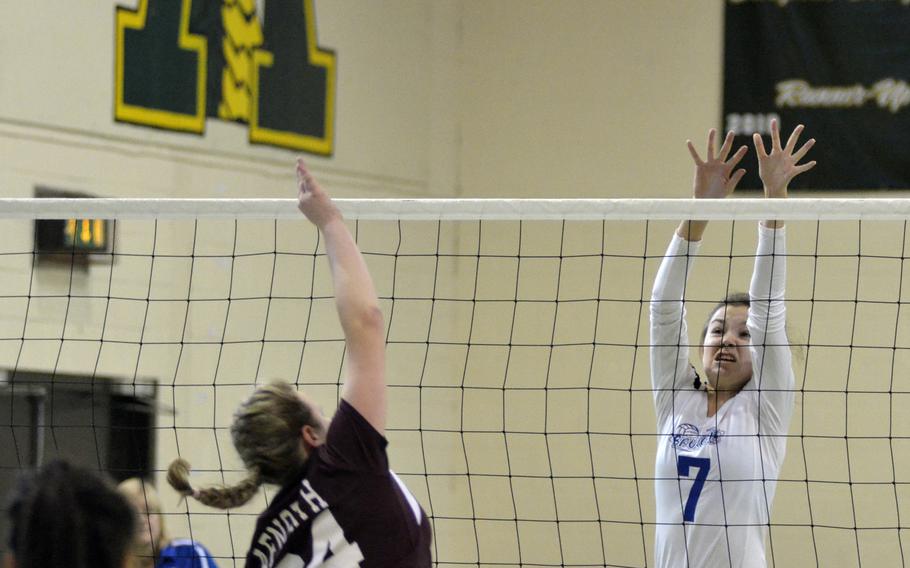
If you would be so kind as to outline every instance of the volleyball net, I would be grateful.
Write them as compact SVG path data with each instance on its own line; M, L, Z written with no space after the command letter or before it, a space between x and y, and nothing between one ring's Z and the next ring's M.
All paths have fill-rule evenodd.
M434 523L434 559L439 566L647 566L653 564L654 464L658 436L649 368L648 299L658 265L679 218L712 219L686 291L691 345L713 305L730 292L747 290L755 254L757 218L788 219L788 327L795 357L796 405L770 523L768 555L779 566L903 566L910 500L910 318L904 305L908 202L903 200L656 200L338 200L365 256L378 291L387 326L390 461ZM162 481L167 464L178 455L190 460L199 483L232 483L245 475L228 435L233 411L256 385L279 377L297 385L332 413L345 375L343 336L336 317L330 276L318 233L288 200L0 200L0 412L0 484L8 488L16 474L59 455L122 477L149 476L162 492L168 533L195 538L210 548L221 566L242 566L257 515L268 504L270 489L241 509L224 512L181 500ZM36 228L61 235L57 245L36 249Z

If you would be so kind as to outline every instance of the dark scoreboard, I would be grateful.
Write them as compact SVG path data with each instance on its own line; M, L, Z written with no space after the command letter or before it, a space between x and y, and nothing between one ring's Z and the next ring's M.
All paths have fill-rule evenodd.
M49 257L78 255L86 262L101 255L108 254L112 252L114 220L81 218L79 219L38 219L34 222L35 253ZM37 186L35 190L35 198L91 198L88 193Z
M102 254L110 252L110 221L99 219L56 219L46 220L42 219L35 222L35 251L40 254L65 253Z

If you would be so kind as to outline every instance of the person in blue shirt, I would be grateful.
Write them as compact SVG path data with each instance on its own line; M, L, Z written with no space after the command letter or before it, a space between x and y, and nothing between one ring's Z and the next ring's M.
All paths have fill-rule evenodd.
M166 530L160 499L156 490L149 482L138 478L131 478L122 482L118 488L138 513L139 522L131 556L130 568L218 568L210 552L202 544L190 539L170 539Z

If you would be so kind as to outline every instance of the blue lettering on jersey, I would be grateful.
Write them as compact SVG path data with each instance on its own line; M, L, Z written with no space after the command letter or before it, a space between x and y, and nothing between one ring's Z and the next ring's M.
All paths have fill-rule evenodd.
M683 451L694 451L699 449L708 444L716 445L719 441L719 438L724 435L724 432L712 427L707 429L704 433L700 433L698 426L687 423L682 423L677 426L676 431L672 436L672 446Z

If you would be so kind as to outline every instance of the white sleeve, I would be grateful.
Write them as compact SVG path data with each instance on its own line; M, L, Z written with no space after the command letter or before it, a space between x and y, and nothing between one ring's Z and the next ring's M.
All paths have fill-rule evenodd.
M685 316L684 295L687 278L701 242L688 241L675 234L663 259L654 282L650 303L650 353L651 375L656 410L659 424L671 412L674 391L693 388L695 372L689 361L688 345L689 341Z
M784 229L772 229L759 225L759 239L754 269L750 287L750 306L747 324L751 335L753 367L753 379L747 388L757 389L760 403L759 426L762 431L786 433L793 411L795 378L792 367L792 357L785 327L786 234Z

